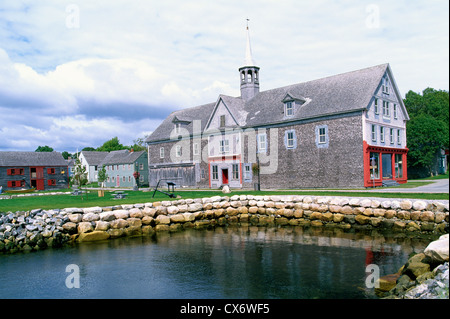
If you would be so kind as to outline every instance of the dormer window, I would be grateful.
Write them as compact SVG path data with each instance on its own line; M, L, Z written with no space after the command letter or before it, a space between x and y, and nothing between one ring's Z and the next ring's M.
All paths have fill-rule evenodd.
M294 101L288 101L286 102L285 103L285 116L288 117L292 117L294 114L294 105L295 107Z

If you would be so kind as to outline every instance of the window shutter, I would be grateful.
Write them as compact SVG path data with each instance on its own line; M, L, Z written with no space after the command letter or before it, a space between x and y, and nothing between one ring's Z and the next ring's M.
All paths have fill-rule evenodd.
M7 184L8 189L9 188L13 187L13 181L8 181Z
M13 175L12 170L13 169L7 169L7 175Z

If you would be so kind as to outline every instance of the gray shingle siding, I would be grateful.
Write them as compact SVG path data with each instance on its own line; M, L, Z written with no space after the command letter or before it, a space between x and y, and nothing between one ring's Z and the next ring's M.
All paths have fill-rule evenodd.
M262 167L266 166L265 170L271 169L271 174L261 174L261 185L265 188L314 188L335 187L344 188L364 186L363 116L370 107L381 80L385 74L391 73L388 63L368 68L260 92L246 101L241 97L219 96L217 102L178 111L170 114L146 141L149 146L149 163L154 165L171 162L169 151L182 142L192 151L192 135L202 136L202 148L208 152L208 133L223 134L225 140L232 128L246 131L260 130L266 133L267 152L260 156ZM242 151L234 152L233 160L242 164L240 174L244 174L244 167L256 162L255 155L249 153L256 148L256 137L251 134L241 134ZM210 187L212 160L220 164L218 169L230 170L230 157L217 158L217 148L212 158L206 153L197 169L206 172L207 178L196 182L196 187ZM235 187L252 187L257 180L254 175L251 180L233 181ZM178 134L173 135L176 122L181 124L183 139L177 140ZM285 105L289 101L293 103L293 112L287 115ZM291 147L287 147L287 135L290 131L294 137ZM219 116L226 116L226 127L220 127ZM192 154L182 159L185 165L193 162ZM159 158L160 146L165 148L165 159ZM265 156L276 156L268 163L264 163ZM220 176L218 181L211 183L211 187L215 187L222 182ZM324 130L323 140L320 140L320 129ZM218 142L215 138L215 149Z

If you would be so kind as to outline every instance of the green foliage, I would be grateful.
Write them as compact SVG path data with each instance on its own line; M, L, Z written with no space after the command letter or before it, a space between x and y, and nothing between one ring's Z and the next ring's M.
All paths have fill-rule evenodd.
M46 145L47 146L38 146L38 148L34 151L37 152L53 152L54 150L54 149Z
M98 182L101 183L105 182L107 180L108 176L108 174L106 172L105 166L104 164L101 170L99 170L98 175Z
M84 167L78 157L75 162L73 175L71 179L71 184L80 187L87 184L88 181L87 174L85 166Z
M115 137L110 140L106 141L103 145L98 148L97 147L97 151L107 151L107 152L126 149L128 148L121 144L118 138L119 137Z
M441 149L449 147L449 91L436 90L432 88L427 88L420 94L410 91L405 96L404 102L411 120L407 122L407 141L409 150L408 157L408 162L410 166L429 168L436 159L436 155Z

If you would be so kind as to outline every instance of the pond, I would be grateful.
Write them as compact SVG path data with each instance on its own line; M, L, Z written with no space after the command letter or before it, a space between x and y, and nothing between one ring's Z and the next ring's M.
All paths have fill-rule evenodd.
M249 227L226 227L209 230L187 230L175 233L159 233L152 237L123 238L100 242L79 244L61 249L49 249L38 252L0 255L0 298L112 298L205 299L244 299L290 298L313 299L347 298L358 299L375 297L374 289L366 286L366 279L370 272L365 273L367 265L376 264L381 276L394 273L406 262L410 253L422 251L432 239L409 238L403 235L382 235L378 233L307 228L297 227L277 228ZM73 286L77 274L78 288Z

